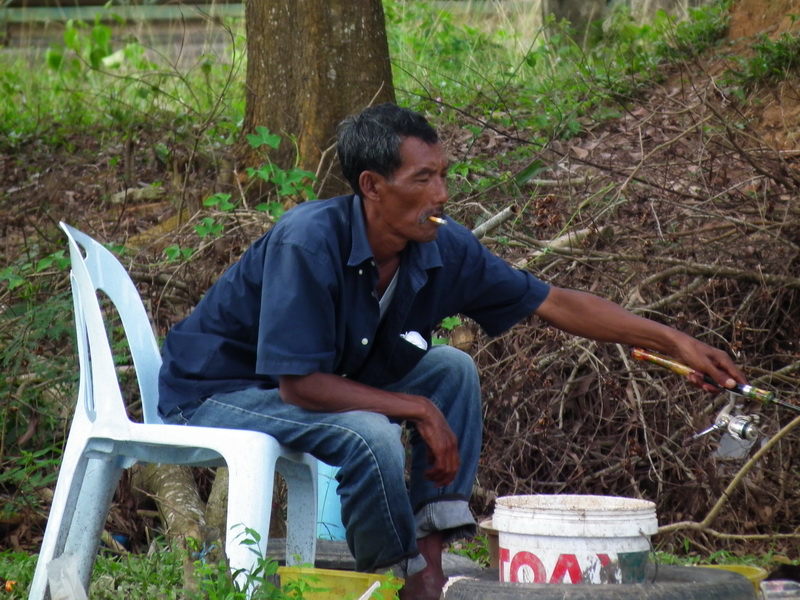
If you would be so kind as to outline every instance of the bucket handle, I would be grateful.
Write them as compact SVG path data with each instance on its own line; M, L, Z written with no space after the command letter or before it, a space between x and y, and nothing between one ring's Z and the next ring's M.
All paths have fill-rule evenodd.
M651 584L655 584L658 574L658 570L659 564L658 564L656 552L650 537L644 533L640 527L639 534L646 539L650 549L650 553L653 559L654 568L654 572Z

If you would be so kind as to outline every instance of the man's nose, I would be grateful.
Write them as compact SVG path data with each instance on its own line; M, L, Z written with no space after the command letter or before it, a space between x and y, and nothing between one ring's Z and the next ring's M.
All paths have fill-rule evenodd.
M434 197L435 202L442 205L446 203L449 199L449 195L448 182L446 177L438 177L438 184L436 187Z

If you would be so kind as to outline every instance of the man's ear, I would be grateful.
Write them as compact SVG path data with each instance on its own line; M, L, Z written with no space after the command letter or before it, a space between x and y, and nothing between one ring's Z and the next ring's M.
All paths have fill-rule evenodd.
M380 198L379 188L383 178L381 175L373 171L366 170L361 172L359 179L359 185L362 193L365 199L375 200Z

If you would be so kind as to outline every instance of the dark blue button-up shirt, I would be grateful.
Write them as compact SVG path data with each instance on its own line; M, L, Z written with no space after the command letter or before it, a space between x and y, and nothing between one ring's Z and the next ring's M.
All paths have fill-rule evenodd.
M418 331L430 346L432 331L443 318L461 313L475 320L490 335L498 335L535 310L547 296L549 287L527 272L516 270L486 249L470 231L451 220L439 230L436 240L428 243L409 243L403 253L394 298L383 320L379 320L379 303L375 290L379 275L367 237L361 199L352 195L301 204L284 214L278 224L261 237L216 282L187 318L174 326L168 334L163 349L159 407L163 415L218 393L253 387L277 388L279 375L303 375L318 372L339 374L373 386L382 386L404 377L426 352L401 337L405 332Z

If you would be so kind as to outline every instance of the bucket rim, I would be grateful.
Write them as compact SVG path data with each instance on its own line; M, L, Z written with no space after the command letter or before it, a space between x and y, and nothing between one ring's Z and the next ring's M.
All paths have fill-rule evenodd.
M501 532L528 535L559 537L584 537L621 538L647 536L658 533L658 524L654 502L615 496L575 495L525 495L498 498L492 520L494 528Z
M557 510L620 511L628 510L635 511L644 511L655 510L655 503L648 500L621 496L582 494L529 494L523 495L500 496L495 500L496 507L511 508L534 508L548 510Z

